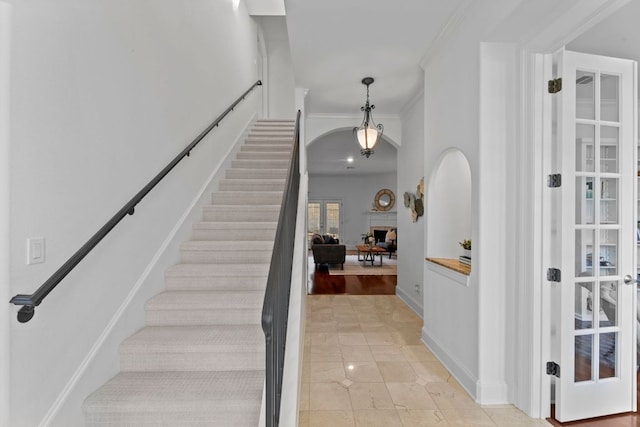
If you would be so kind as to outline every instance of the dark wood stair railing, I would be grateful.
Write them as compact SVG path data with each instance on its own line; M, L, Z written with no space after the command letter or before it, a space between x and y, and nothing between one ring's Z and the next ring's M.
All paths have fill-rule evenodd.
M124 217L135 213L135 208L154 187L182 160L190 155L191 151L199 144L210 131L219 126L220 122L257 86L261 86L262 82L258 80L221 114L184 149L127 203L79 249L48 279L32 294L17 294L9 302L23 307L17 313L18 321L22 323L28 322L35 315L35 309L43 300L82 260Z
M262 327L265 335L266 351L266 368L265 377L266 394L265 398L266 414L266 427L274 427L279 425L279 419L283 376L286 339L293 260L300 179L299 158L300 130L300 111L298 111L296 121L294 135L294 143L278 222L265 295L262 316Z

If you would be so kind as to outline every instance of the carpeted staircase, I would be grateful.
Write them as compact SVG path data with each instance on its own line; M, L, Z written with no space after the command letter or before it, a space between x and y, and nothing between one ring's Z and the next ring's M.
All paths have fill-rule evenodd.
M293 122L264 120L256 123L219 185L219 191L212 193L212 204L204 207L202 220L193 225L192 239L181 244L181 262L166 271L166 290L146 303L146 326L120 345L120 372L86 399L83 406L87 426L121 425L208 426L258 426L264 381L264 337L261 327L261 312L268 270L292 145L294 128Z

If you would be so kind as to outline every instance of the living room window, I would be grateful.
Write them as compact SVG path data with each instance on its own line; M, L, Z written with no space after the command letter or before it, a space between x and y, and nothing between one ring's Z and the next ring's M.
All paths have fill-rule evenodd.
M312 200L308 202L308 216L307 220L308 236L309 240L313 234L329 235L339 240L341 235L342 215L342 202L339 200Z

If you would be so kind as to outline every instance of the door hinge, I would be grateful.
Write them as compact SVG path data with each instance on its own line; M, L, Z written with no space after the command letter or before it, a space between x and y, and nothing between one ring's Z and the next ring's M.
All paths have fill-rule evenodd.
M561 280L561 270L554 268L549 268L547 271L547 281L554 282L560 282Z
M546 363L546 373L549 375L553 375L559 378L560 376L560 367L557 363L550 361Z
M561 187L562 180L561 178L562 174L549 174L548 177L547 184L549 188L556 188Z
M548 83L548 91L550 94L554 94L560 92L562 89L562 78L556 78L558 79L549 80Z

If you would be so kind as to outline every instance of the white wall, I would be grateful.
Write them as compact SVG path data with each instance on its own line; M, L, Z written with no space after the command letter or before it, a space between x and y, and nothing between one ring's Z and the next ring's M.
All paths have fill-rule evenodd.
M269 118L295 120L295 85L293 71L293 66L290 53L288 40L267 40L267 44L269 71L269 81L268 85L269 97L269 107L268 114Z
M500 240L505 223L499 224L497 230L485 226L504 216L504 199L498 204L493 202L504 193L503 189L495 188L492 175L503 176L506 166L503 157L489 155L494 146L494 142L482 139L481 126L491 126L480 108L480 42L488 38L492 29L509 14L519 2L483 1L467 2L467 7L460 16L456 16L436 46L432 46L423 64L425 72L425 177L432 177L442 155L449 149L459 149L469 161L472 185L471 208L471 238L474 243L473 266L468 287L425 267L424 320L423 338L433 347L437 354L474 397L483 403L495 403L508 400L504 384L504 370L498 372L485 369L492 361L488 355L505 354L503 328L486 330L490 323L485 322L485 316L499 317L506 312L505 304L499 300L492 304L483 293L491 283L484 281L488 276L504 278L507 273L494 265L504 265L504 257L492 257L492 248L504 249L506 243ZM437 248L430 234L427 244L426 253L436 255ZM438 227L442 219L427 217L428 230ZM488 150L481 158L482 143L487 143ZM495 196L482 199L481 194L488 196L497 191ZM450 197L458 197L451 186ZM478 280L484 270L482 283ZM481 227L481 219L488 221Z
M352 176L340 175L323 176L319 175L309 176L309 200L327 199L332 200L342 200L343 206L343 214L342 235L340 241L350 247L354 247L362 242L361 235L369 230L370 217L369 213L376 194L380 189L389 188L396 194L396 205L388 212L394 212L398 210L398 196L396 174L378 174L376 175L356 175ZM403 238L399 233L398 239L400 243ZM395 222L395 218L389 218L390 222ZM378 220L375 225L382 225Z
M11 368L10 360L11 330L10 325L14 320L13 311L7 303L11 297L10 278L10 134L9 130L10 118L9 114L10 78L9 74L10 62L11 6L0 0L0 299L1 303L0 308L0 378L4 379L0 383L0 426L8 426L11 412L10 403L10 390Z
M399 243L398 272L396 293L422 317L423 302L421 297L423 290L423 268L425 253L425 217L420 217L416 223L412 222L409 208L404 207L403 200L404 191L415 193L418 184L424 173L424 97L420 94L402 116L402 127L403 143L397 151L397 170L398 192L396 196L398 205L397 210L398 233L401 238ZM415 288L415 284L419 286L418 292Z
M258 16L254 18L260 26L264 40L267 56L266 69L263 77L267 94L267 118L295 120L295 81L287 31L285 16Z
M113 0L51 2L46 0L13 0L11 84L11 293L31 293L200 131L256 80L256 28L243 6L234 11L231 2L160 0L152 2ZM161 288L164 268L177 260L177 251L150 265L156 253L248 121L255 117L258 96L250 97L137 207L135 216L126 218L37 309L34 319L26 324L11 323L11 425L32 426L48 420L54 425L79 426L82 395L64 387L95 388L117 370L116 350L121 336L142 325L144 296ZM105 338L97 364L87 360L99 338L129 297L133 309L122 314L123 327ZM23 262L27 237L46 237L46 263L28 266ZM142 286L138 295L127 296L132 288ZM88 369L84 375L76 370L83 362Z

